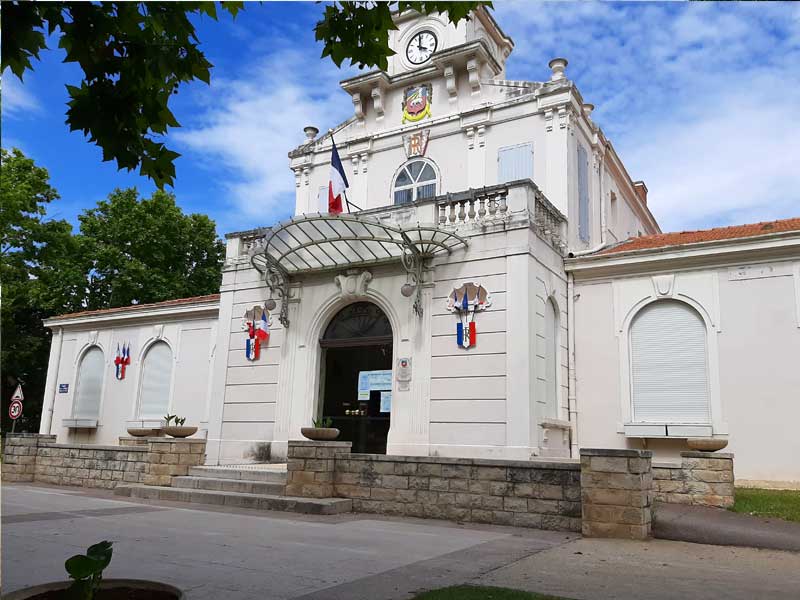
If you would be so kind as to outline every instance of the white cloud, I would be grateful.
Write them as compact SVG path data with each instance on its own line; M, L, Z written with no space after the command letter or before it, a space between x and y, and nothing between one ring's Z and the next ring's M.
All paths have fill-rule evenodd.
M567 75L576 82L586 101L596 103L595 118L610 137L633 177L647 181L650 206L664 230L695 228L800 215L800 68L800 8L789 4L764 5L699 3L693 4L529 3L498 3L497 19L517 43L509 67L510 78L546 79L548 59L558 55L571 59Z
M25 116L39 111L41 107L38 101L30 91L24 87L17 77L8 71L2 75L2 85L0 93L2 101L2 114L4 118L11 118Z
M315 125L322 131L346 119L351 111L346 96L338 86L338 81L346 76L327 59L319 60L317 47L303 50L284 48L247 67L236 79L226 80L215 78L209 93L204 95L201 114L197 122L171 134L176 141L198 155L203 154L202 160L219 161L230 170L230 181L224 184L238 213L236 218L222 216L220 226L224 228L251 218L254 225L262 225L293 214L295 197L295 179L288 166L287 152L304 141L303 126Z

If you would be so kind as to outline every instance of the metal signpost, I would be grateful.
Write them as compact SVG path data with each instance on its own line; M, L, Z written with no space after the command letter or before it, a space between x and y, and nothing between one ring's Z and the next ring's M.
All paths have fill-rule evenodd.
M22 401L25 399L22 390L21 385L18 385L11 399L11 402L9 408L9 416L12 420L12 428L11 433L14 433L17 419L22 415L23 409Z

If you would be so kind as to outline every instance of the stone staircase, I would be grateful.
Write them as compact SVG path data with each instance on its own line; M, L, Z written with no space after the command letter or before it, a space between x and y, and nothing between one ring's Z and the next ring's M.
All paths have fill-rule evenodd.
M120 484L115 489L116 495L140 499L173 501L270 511L283 511L299 513L329 515L352 511L352 500L336 498L324 498L320 499L285 496L286 465L264 464L259 465L205 466L190 468L187 476L172 477L172 486L150 486L139 484Z

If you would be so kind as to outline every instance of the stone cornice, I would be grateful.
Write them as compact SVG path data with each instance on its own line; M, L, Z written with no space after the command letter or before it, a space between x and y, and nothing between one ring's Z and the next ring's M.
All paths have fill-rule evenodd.
M752 262L779 260L796 260L800 253L800 232L792 231L753 237L705 242L606 254L597 254L576 258L565 259L565 269L578 280L600 279L617 276L636 275L661 271L669 271L728 266Z
M101 314L88 314L83 317L79 314L72 317L54 317L44 320L43 323L47 328L62 327L66 329L77 328L84 328L112 324L118 322L127 325L138 322L151 321L157 321L165 319L189 319L216 318L219 311L219 299L209 301L204 301L196 303L164 307L143 307L139 309L128 309L124 311Z

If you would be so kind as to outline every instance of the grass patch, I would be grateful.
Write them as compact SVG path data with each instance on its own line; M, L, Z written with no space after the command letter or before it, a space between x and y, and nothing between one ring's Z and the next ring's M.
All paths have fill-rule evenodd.
M788 490L776 490L745 488L735 488L735 503L731 510L735 512L749 514L761 517L773 517L796 522L800 522L800 491Z
M428 591L416 596L412 600L570 600L564 598L499 587L492 587L461 585Z

